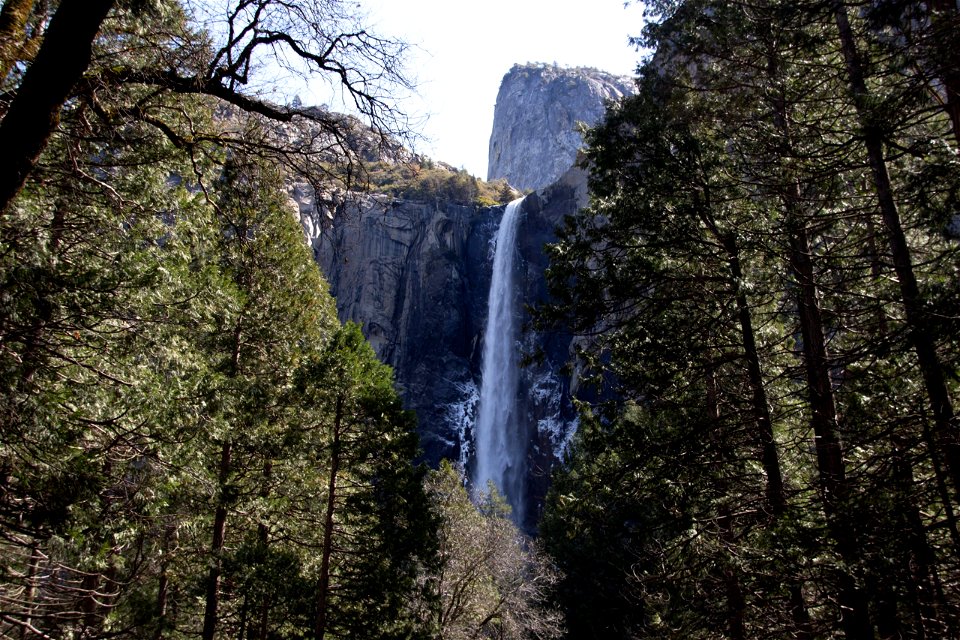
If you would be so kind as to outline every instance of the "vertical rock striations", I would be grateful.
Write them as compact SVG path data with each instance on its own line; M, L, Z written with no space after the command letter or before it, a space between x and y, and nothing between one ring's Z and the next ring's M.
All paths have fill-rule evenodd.
M397 383L408 407L417 412L424 458L433 465L443 458L459 460L470 473L474 468L473 429L478 413L481 366L496 234L505 207L478 207L452 203L420 202L365 195L326 197L319 205L304 186L291 189L310 244L336 299L340 319L358 321L380 358L395 368ZM525 307L546 297L544 244L553 240L556 224L585 204L586 178L580 170L571 170L558 182L525 198L518 222L514 274L519 309L517 322L520 356L540 351L545 358L519 370L518 426L527 436L523 527L533 531L546 490L550 470L562 454L575 428L575 414L570 399L570 379L560 372L569 358L570 337L558 334L543 335L530 331Z
M584 145L577 123L593 125L603 117L605 103L633 92L633 79L587 68L568 69L546 64L514 65L503 78L497 98L488 157L488 180L504 178L513 186L523 191L540 189L551 184L575 163L578 150Z
M461 462L469 477L487 479L490 467L478 466L474 434L479 415L481 375L496 234L505 209L457 203L437 191L428 201L346 193L313 194L304 184L290 186L308 240L336 299L340 319L357 321L380 358L394 368L399 389L408 407L417 412L424 458L433 465L445 458ZM517 209L512 289L516 297L516 336L507 336L519 359L537 353L540 357L516 371L516 401L511 413L519 443L507 466L525 469L524 477L510 481L524 495L511 497L520 526L534 532L553 466L560 460L577 425L571 400L578 376L563 373L571 355L571 336L558 333L546 335L532 332L526 308L547 298L544 245L555 240L555 227L587 203L586 174L573 166L583 141L576 127L579 120L593 124L602 117L605 102L631 90L631 81L594 70L525 65L514 67L505 77L499 94L490 151L490 178L505 177L515 187L532 191Z
M480 358L478 349L485 311L484 297L490 274L485 272L489 239L495 227L490 210L450 203L441 205L376 196L352 195L328 209L315 206L309 197L298 198L301 216L316 258L330 285L341 320L358 322L380 358L395 368L397 383L408 407L417 411L425 458L434 463L443 458L462 459L467 453L461 450L461 437L451 416L452 406L462 401L474 384L472 372Z

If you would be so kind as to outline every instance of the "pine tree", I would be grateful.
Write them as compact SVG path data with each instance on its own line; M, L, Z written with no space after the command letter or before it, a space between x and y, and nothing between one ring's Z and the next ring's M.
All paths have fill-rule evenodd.
M356 325L347 325L336 333L327 346L300 370L295 395L308 413L301 432L304 458L316 464L317 480L312 498L301 506L311 514L292 539L305 553L320 550L313 562L314 617L311 622L312 638L339 637L400 638L422 633L408 603L417 591L417 569L433 562L435 524L422 486L423 470L411 464L417 453L417 440L410 414L403 410L393 384L391 370L378 361Z
M298 153L276 146L276 133L255 119L215 117L210 103L169 79L162 87L129 71L160 73L172 59L185 74L204 50L189 46L206 36L194 31L179 3L155 3L159 11L129 12L126 2L91 45L97 56L54 115L60 120L0 224L0 339L4 389L0 449L5 481L0 503L1 557L11 571L0 580L1 634L17 637L166 637L225 634L264 638L310 634L316 614L315 515L328 469L314 454L329 444L316 424L329 416L305 411L310 404L293 383L330 348L361 353L374 380L354 385L347 400L366 406L369 438L349 455L371 457L346 480L378 488L347 504L339 516L368 532L401 529L410 535L385 537L367 556L344 560L340 570L379 579L362 601L334 608L340 617L381 615L382 638L414 635L417 626L400 605L412 597L416 564L428 560L432 525L414 459L416 438L386 373L372 365L372 354L355 343L332 345L337 326L334 307L285 197L278 160L293 160ZM337 146L353 136L349 120L324 120L328 145L305 156L331 163ZM311 389L327 389L338 382L331 372L311 370ZM5 86L27 94L18 73L10 73ZM366 42L385 55L394 43L373 38ZM373 115L386 116L390 107L374 96ZM305 449L300 434L313 431L317 436ZM8 110L2 126L15 126Z
M854 159L867 156L871 131L889 148L891 188L899 193L908 251L920 252L916 291L924 291L928 347L944 372L954 307L941 295L956 253L943 236L945 206L955 185L943 111L933 112L900 62L906 54L880 32L867 46L893 53L871 66L869 119L851 96L833 11L814 3L680 3L653 3L661 19L647 29L647 42L659 48L641 72L639 95L614 107L590 140L592 207L570 221L553 249L551 275L559 304L553 309L593 338L582 362L602 370L639 408L614 408L588 423L568 470L561 472L548 511L545 535L571 574L562 591L585 634L662 634L669 628L686 637L721 627L732 638L779 631L803 638L841 630L849 638L949 632L953 622L945 582L956 524L945 469L950 440L922 399L930 387L910 319L897 313L906 280L874 219L874 171ZM659 484L696 487L682 505L653 515L638 535L613 535L612 557L640 557L631 574L603 574L643 594L625 600L644 607L637 616L620 607L597 627L579 605L591 602L591 591L578 585L599 538L624 529L625 514L664 490ZM770 519L744 517L757 500L746 473L748 460L763 469ZM767 404L776 459L743 437L748 415L762 426ZM776 476L767 460L780 462L785 510L773 500ZM604 470L596 457L613 464L650 470L632 477ZM589 497L608 490L616 507ZM671 453L672 465L657 464L660 449ZM695 531L695 544L676 531ZM675 606L657 611L660 598ZM781 584L763 579L771 571Z

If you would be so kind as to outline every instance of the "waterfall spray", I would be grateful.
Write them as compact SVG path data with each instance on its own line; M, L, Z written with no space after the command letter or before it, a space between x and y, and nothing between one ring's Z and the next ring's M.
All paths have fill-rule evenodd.
M525 514L523 509L525 490L527 438L518 415L518 402L519 364L518 359L516 297L514 278L514 260L521 198L507 205L497 232L492 276L488 300L488 317L484 340L481 387L478 414L474 430L475 454L474 487L485 490L490 480L512 507L514 522L523 523Z

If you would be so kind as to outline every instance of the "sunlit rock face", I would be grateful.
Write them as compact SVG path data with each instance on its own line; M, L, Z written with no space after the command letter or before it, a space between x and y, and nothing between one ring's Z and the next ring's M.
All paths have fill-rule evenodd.
M343 195L321 198L318 205L305 186L291 189L309 243L336 299L340 319L358 321L380 358L392 366L406 406L417 413L424 459L433 465L443 458L459 461L469 473L474 466L473 445L481 379L480 375L496 232L505 207L482 207L397 200L381 196ZM541 335L531 330L526 312L521 310L517 340L522 356L542 351L543 359L519 370L518 411L528 435L524 528L532 531L540 511L551 468L559 461L575 428L575 416L570 400L570 376L562 371L570 356L570 337L561 333ZM558 182L525 198L518 223L514 281L522 307L546 299L544 244L553 240L555 225L586 202L586 181L583 172L573 169Z
M593 125L603 118L605 103L633 92L633 79L587 68L566 68L542 64L514 65L503 78L497 98L488 157L488 180L504 178L513 186L523 191L541 189L558 180L574 163L584 142L577 123Z
M478 478L475 442L483 381L481 374L496 237L506 207L485 207L435 200L426 202L344 192L314 193L307 185L295 184L288 189L310 245L335 297L340 319L358 322L380 358L394 368L397 384L406 406L416 412L424 460L435 466L442 458L458 461L470 478ZM524 495L512 497L521 527L534 533L552 468L561 460L577 427L571 400L580 371L566 367L572 356L571 336L555 331L544 335L531 330L527 308L547 299L545 245L555 240L555 228L587 203L586 174L574 165L582 141L577 122L592 124L601 118L605 102L630 91L630 80L593 70L527 65L515 67L505 76L498 100L490 150L490 178L505 177L513 186L529 192L518 209L512 279L517 305L515 342L520 362L535 354L540 357L518 369L513 409L521 441L517 467L524 467L525 478L516 484Z

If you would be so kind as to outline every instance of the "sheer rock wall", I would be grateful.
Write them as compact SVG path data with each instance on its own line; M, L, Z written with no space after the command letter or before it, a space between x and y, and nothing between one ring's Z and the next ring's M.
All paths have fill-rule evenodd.
M587 68L566 68L542 64L514 65L503 78L497 98L488 157L488 180L504 178L514 187L523 191L540 189L558 180L575 162L583 141L577 123L593 125L603 117L605 103L633 92L633 79Z
M308 241L336 299L341 320L358 322L380 358L394 368L398 386L407 407L417 412L424 460L435 466L443 458L459 461L469 473L472 463L472 430L478 410L481 362L494 250L493 241L505 207L482 207L438 201L424 202L350 193L313 194L305 184L289 187ZM544 245L555 240L554 228L587 203L586 173L573 166L582 141L576 122L595 123L602 115L605 101L630 91L630 80L587 69L563 69L545 65L516 66L505 76L498 99L490 150L490 178L505 177L515 187L530 191L521 208L516 267L525 305L534 305L546 297ZM525 310L518 347L522 356L541 354L542 358L522 369L517 404L529 432L526 530L534 531L552 468L560 460L577 426L570 395L576 392L577 373L566 368L572 352L571 336L559 334L544 335L531 331Z
M325 200L336 204L317 204L305 187L292 190L307 238L336 299L340 319L358 322L381 359L394 367L398 386L407 406L417 412L424 458L431 465L444 458L457 460L470 470L472 427L475 418L480 384L480 371L493 253L492 241L505 207L481 207L408 201L379 196L355 195ZM558 461L575 428L569 377L561 372L569 356L570 336L540 335L525 327L520 340L524 355L542 351L545 359L522 370L519 401L530 429L528 500L530 516L527 528L532 530L545 493L550 469ZM554 227L586 202L586 181L583 172L573 169L554 185L526 197L519 228L517 276L527 305L546 298L544 245L554 239Z

